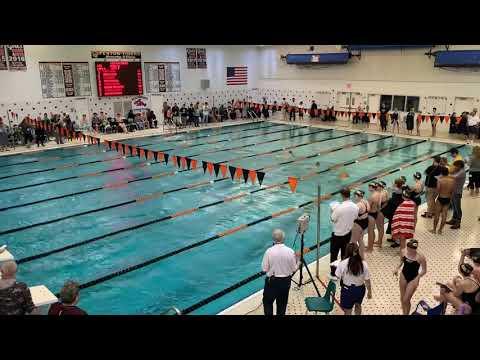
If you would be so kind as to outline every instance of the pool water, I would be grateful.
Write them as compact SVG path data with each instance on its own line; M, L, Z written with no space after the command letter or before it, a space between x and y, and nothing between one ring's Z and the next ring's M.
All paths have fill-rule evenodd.
M296 219L304 212L311 214L312 222L305 236L306 247L316 244L316 205L299 206L314 199L319 183L323 194L335 192L342 187L399 168L419 160L423 161L380 178L389 184L402 174L413 184L413 172L422 171L431 163L430 157L447 151L454 145L420 140L260 122L179 134L167 137L161 136L130 139L122 142L199 160L199 169L181 171L175 166L135 157L124 158L116 152L94 145L46 151L38 153L0 157L0 244L6 244L20 264L18 278L31 286L43 284L56 293L67 279L71 279L85 285L81 293L81 307L91 314L159 314L173 306L193 314L215 314L263 288L263 277L258 275L263 254L271 244L272 228L281 227L287 234L287 245L292 245L296 230ZM233 181L229 178L213 182L215 177L203 172L200 160L218 162L249 169L266 169L263 185ZM333 199L321 203L321 240L328 239L331 233L328 205ZM289 176L301 178L293 194L286 183ZM295 209L272 219L268 216L290 208ZM469 154L471 149L466 146L459 149L463 156ZM328 254L328 243L320 248L321 255ZM225 202L221 201L240 194L244 196ZM338 178L341 172L349 173L347 179ZM367 159L366 155L374 155L383 151L380 155ZM237 231L231 229L251 223ZM356 187L366 190L366 183ZM244 281L256 274L252 281Z

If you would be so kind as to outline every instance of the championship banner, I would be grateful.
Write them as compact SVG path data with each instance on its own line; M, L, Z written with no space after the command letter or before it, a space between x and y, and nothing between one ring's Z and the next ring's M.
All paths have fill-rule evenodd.
M133 51L91 51L91 55L92 59L107 59L128 60L141 60L141 52Z
M6 54L5 49L5 45L0 45L0 70L8 70Z
M187 68L190 69L196 69L197 67L197 63L196 61L197 57L196 52L196 48L188 48L186 49L187 61Z
M26 71L27 67L25 58L24 45L6 45L8 64L9 70L14 71Z

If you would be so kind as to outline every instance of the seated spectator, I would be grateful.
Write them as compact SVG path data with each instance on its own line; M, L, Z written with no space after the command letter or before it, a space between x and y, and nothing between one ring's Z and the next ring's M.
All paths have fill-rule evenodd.
M49 310L48 315L60 316L77 315L88 315L85 311L76 306L79 301L79 284L75 282L71 281L67 281L60 292L60 302L56 303L51 306Z
M126 133L128 133L128 131L124 121L124 119L120 119L118 123L118 126L121 131L121 132Z
M1 274L0 285L0 315L24 315L33 311L35 307L32 300L30 291L26 284L22 282L17 282L16 280L17 264L13 261L6 261L1 266L0 270Z

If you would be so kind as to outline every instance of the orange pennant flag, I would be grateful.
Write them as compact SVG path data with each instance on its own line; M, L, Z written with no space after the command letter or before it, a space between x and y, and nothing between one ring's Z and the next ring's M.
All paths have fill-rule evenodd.
M172 163L173 166L177 166L177 160L175 155L172 155L171 159Z
M257 175L255 170L250 170L249 173L249 177L253 185L254 184L255 184L256 179L256 175Z
M426 114L425 119L427 122L430 120L430 116L428 115L427 116Z
M143 158L145 153L143 148L140 148L139 151L139 155L141 159Z
M236 179L238 179L239 180L243 178L243 173L242 169L238 167L237 169L236 167L235 178Z
M150 161L151 160L155 158L154 157L153 151L150 150L149 152L148 150L147 157Z
M440 117L439 116L435 116L434 119L436 123L438 123L440 119Z
M164 154L163 152L159 152L158 155L158 161L164 161L165 157L164 158Z
M131 149L132 156L137 156L137 148L134 146L132 146L132 151Z
M220 166L220 170L222 174L223 177L226 177L227 173L227 166L225 164L221 164Z
M192 169L196 169L197 167L197 160L193 159L191 161L191 167Z
M208 162L207 164L207 168L211 176L212 174L213 176L213 172L214 168L212 163Z
M446 123L448 123L450 119L451 118L447 115L446 114L445 119Z
M185 157L181 157L181 165L182 169L184 169L188 166L187 165Z
M292 192L295 192L297 187L298 181L299 180L295 177L288 177L288 181L290 188Z

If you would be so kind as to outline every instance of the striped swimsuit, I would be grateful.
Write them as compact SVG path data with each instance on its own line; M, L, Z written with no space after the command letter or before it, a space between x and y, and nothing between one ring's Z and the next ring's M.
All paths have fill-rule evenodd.
M411 200L404 200L397 208L393 216L391 230L392 228L392 237L406 239L410 239L414 237L415 225L415 203Z

